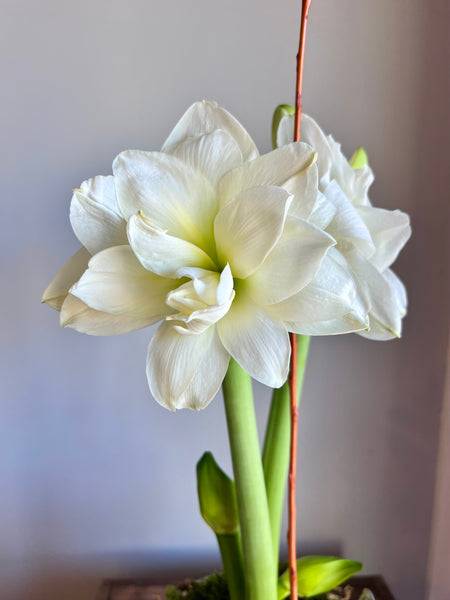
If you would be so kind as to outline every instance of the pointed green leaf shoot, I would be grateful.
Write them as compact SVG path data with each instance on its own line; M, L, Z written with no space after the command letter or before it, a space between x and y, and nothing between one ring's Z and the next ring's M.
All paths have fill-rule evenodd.
M300 597L308 598L328 592L345 581L363 568L362 563L330 556L305 556L297 560L298 576L298 592ZM290 587L289 570L286 570L280 577L278 581L278 600L283 600L290 592Z
M197 464L197 484L199 501L201 514L206 522L217 535L228 535L236 533L239 529L239 524L235 488L234 482L223 472L217 464L211 452L205 452L200 460Z
M350 159L349 164L355 169L360 169L368 164L368 158L366 153L363 147L359 147L354 153Z
M280 122L283 117L295 114L295 109L293 106L286 104L282 104L277 107L274 112L272 120L272 128L271 132L272 136L272 144L273 148L277 148L277 133Z
M359 598L359 600L375 600L375 597L370 589L366 588L364 588Z

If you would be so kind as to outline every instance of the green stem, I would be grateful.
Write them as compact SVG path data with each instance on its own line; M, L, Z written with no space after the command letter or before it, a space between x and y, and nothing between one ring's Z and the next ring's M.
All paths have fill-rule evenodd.
M245 583L242 558L242 549L239 532L235 534L217 534L217 539L223 563L225 578L226 578L230 597L231 600L245 600Z
M290 399L289 384L287 381L282 387L273 391L272 401L267 426L262 459L269 511L272 536L272 546L275 565L278 565L281 522L287 477L289 465L290 433ZM297 397L299 402L303 382L310 338L306 336L299 335L297 353Z
M236 490L242 542L245 582L245 600L275 600L277 596L277 574L273 559L270 523L266 494L252 394L251 378L232 358L223 383L223 391Z

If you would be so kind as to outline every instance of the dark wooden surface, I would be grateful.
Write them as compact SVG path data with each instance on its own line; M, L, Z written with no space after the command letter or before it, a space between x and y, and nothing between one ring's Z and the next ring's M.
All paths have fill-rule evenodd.
M103 583L95 600L165 600L165 586L157 585L152 584L149 580L128 580L105 580ZM359 576L351 578L348 582L328 594L328 600L358 600L364 588L369 588L372 592L376 600L395 600L381 576L376 575L374 576Z

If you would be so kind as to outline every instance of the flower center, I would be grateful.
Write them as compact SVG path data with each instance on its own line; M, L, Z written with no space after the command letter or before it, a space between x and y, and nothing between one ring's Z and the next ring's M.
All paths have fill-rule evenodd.
M178 312L174 314L167 316L165 320L173 320L178 322L174 327L178 332L185 335L202 333L210 326L220 320L228 311L234 298L235 294L230 266L227 264L221 273L198 268L190 267L180 270L179 275L183 277L188 277L192 279L167 294L166 304Z

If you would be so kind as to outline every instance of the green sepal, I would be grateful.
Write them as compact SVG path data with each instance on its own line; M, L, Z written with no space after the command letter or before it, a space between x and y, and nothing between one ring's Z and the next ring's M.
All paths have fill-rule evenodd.
M362 563L330 556L306 556L297 560L297 574L298 593L300 597L308 598L323 594L331 590L345 581L363 568ZM290 579L289 568L278 578L278 585L277 594L278 600L282 600L290 594Z
M368 158L366 153L363 147L359 147L352 156L349 161L350 166L354 169L360 169L368 164Z
M197 485L200 509L203 518L216 535L230 535L239 532L239 520L237 506L235 487L234 483L222 470L217 464L211 452L205 452L197 464Z
M272 131L271 129L272 137L272 146L274 149L277 148L277 135L278 129L280 122L283 117L295 114L295 109L293 106L286 104L282 104L277 107L274 112L272 120Z

